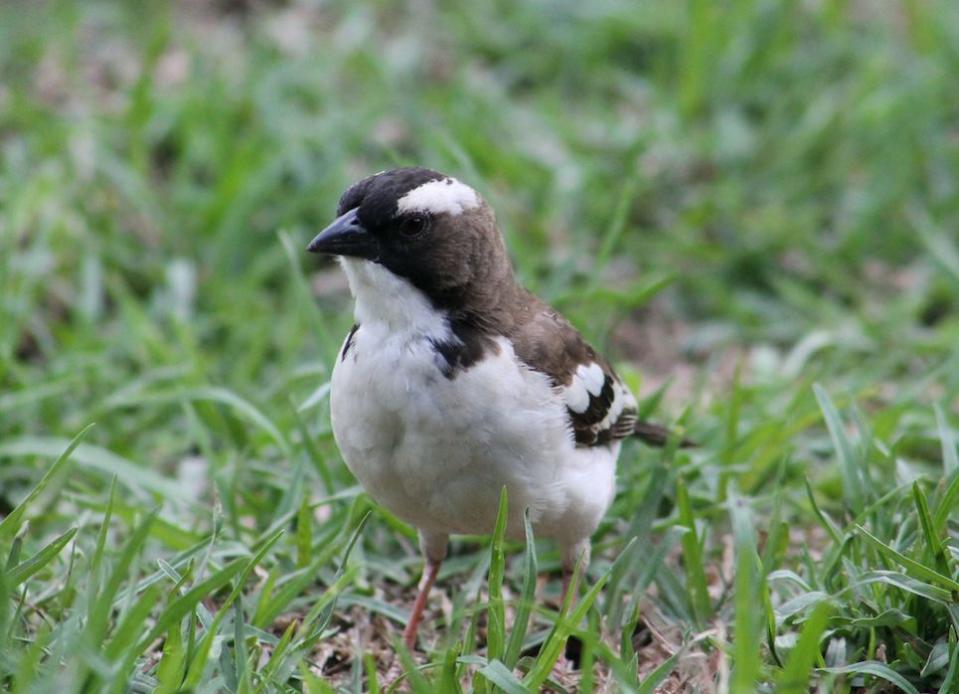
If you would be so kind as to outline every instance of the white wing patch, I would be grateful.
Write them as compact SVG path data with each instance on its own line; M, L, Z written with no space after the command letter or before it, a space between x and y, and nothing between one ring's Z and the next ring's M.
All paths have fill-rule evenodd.
M598 397L602 391L605 381L605 375L602 368L594 362L588 365L584 364L579 365L570 384L564 387L562 393L564 402L571 411L578 414L586 412L590 403L590 397Z
M589 405L590 395L583 381L578 375L574 375L571 383L563 388L562 394L564 402L569 409L575 413L581 414L585 412Z
M587 391L594 396L599 396L603 388L605 381L605 375L602 368L594 362L588 365L582 364L577 368L575 377L581 379Z
M430 181L410 191L397 202L399 213L417 211L437 214L446 213L456 216L467 210L477 207L480 203L480 199L475 190L453 178L449 177L444 179Z
M598 363L579 364L569 384L557 390L570 413L576 444L588 446L603 444L631 436L636 422L637 403L629 389L611 373L607 373Z

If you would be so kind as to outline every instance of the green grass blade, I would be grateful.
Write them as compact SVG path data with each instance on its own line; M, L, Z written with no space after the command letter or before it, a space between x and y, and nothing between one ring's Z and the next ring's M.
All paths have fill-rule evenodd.
M187 399L197 401L208 401L220 403L232 408L268 434L279 446L287 457L291 457L291 451L289 443L281 431L261 410L248 401L229 389L221 387L210 386L182 391L173 394L170 399Z
M856 516L862 511L866 502L866 493L861 469L852 444L847 437L844 425L832 400L826 391L818 384L814 384L813 389L838 457L843 480L843 488L847 503Z
M36 554L9 570L7 577L8 590L16 587L40 571L55 558L77 533L77 528L73 528L58 537L40 550Z
M307 665L304 662L299 669L301 678L304 684L304 691L308 694L335 694L336 690L329 684L312 673Z
M515 610L515 616L503 661L507 668L514 668L519 657L528 628L530 614L535 600L535 592L538 573L538 565L532 526L529 516L529 508L524 510L524 527L526 544L524 554L524 579L522 592Z
M677 482L677 503L679 514L679 524L687 530L681 539L686 572L689 597L697 623L704 625L708 622L712 614L712 608L705 571L705 564L696 528L695 519L685 482L681 478Z
M938 571L942 573L949 573L950 569L944 547L935 529L929 510L926 498L919 485L917 480L913 485L913 498L917 511L927 547L932 556Z
M354 582L360 567L347 567L349 557L362 534L372 512L367 510L358 523L347 543L342 557L332 583L322 595L316 601L302 621L297 633L297 649L309 651L321 637L332 619L335 608L339 597L346 587Z
M267 663L258 674L259 683L256 687L254 691L258 694L264 691L269 684L280 685L281 683L273 681L274 676L283 664L288 650L291 644L298 625L295 619L288 626L281 636L280 640L274 648L272 653Z
M930 584L904 574L898 571L888 571L878 570L862 574L855 580L851 582L840 593L853 592L861 587L876 583L890 585L905 591L925 598L943 605L952 605L952 593L945 589Z
M478 673L488 680L488 681L508 694L529 694L529 690L524 686L520 680L516 678L508 667L498 660L493 660L478 670Z
M101 471L111 477L116 476L128 489L156 493L167 499L182 501L182 491L178 485L149 468L134 463L101 447L88 444L80 444L73 451L72 458L79 466ZM60 438L43 438L27 436L5 440L0 445L0 457L45 456L54 456L61 455L63 450L70 445L70 441Z
M135 637L143 627L152 610L162 594L162 587L157 583L146 588L135 603L124 615L104 648L104 655L110 660L117 660L123 655L124 651L136 645Z
M523 680L523 685L533 691L538 691L547 680L570 635L579 625L602 591L616 567L615 562L587 592L575 609L570 612L574 592L572 588L567 595L556 621L533 666ZM577 562L570 585L574 586L578 585L582 562Z
M113 605L122 583L127 577L134 558L141 552L158 511L154 511L147 516L135 529L126 544L106 583L95 601L91 601L87 616L88 618L86 630L87 638L94 643L100 642L103 638Z
M93 557L91 561L91 575L98 577L103 559L107 538L116 503L117 483L116 476L112 480L107 504L97 537L97 541L95 547ZM96 585L90 584L89 589L92 595Z
M639 175L633 174L626 177L615 205L611 219L603 236L595 260L596 271L593 275L593 288L600 284L602 274L602 270L608 263L626 226L631 204L637 194L639 186Z
M645 678L636 690L636 694L654 694L658 687L665 679L678 665L682 652L679 652L666 659L652 670Z
M233 622L233 668L237 682L236 691L240 694L248 694L250 690L250 672L248 666L250 659L246 635L246 625L242 605L242 596L233 602L232 610L234 615Z
M938 536L945 531L949 517L959 509L959 478L959 474L955 474L951 479L937 503L933 519L934 531Z
M822 526L827 531L834 542L838 545L842 545L842 539L840 531L833 521L820 509L808 479L804 479L806 494L814 513Z
M53 628L43 625L37 632L31 644L22 652L19 664L12 678L14 685L12 689L12 694L30 694L36 690L36 684L43 681L43 676L42 664L45 656L55 645L56 632Z
M457 661L461 653L462 645L458 643L448 649L444 657L442 668L437 681L437 687L439 694L461 694L462 688L457 677Z
M323 483L325 494L332 494L336 492L333 477L326 460L317 447L302 415L296 406L291 400L291 409L305 450L309 460L317 472Z
M254 556L250 558L237 580L231 593L220 607L211 624L200 641L193 656L192 660L188 663L188 667L184 682L184 688L194 688L199 685L206 667L213 642L218 635L220 626L227 614L234 601L240 597L243 587L254 569L263 559L284 533L284 529L279 529L265 540Z
M11 614L10 613L11 592L7 575L7 571L2 562L0 562L0 659L4 657L2 654L6 653L6 644L10 627ZM0 661L0 673L4 663Z
M401 641L397 641L395 650L403 667L403 675L395 680L386 692L394 692L405 681L409 686L411 691L415 694L433 694L434 690L432 684L423 674L420 668L413 659L409 651Z
M835 674L861 674L883 679L894 685L907 694L919 694L921 693L900 674L885 664L877 661L865 661L839 667L820 668L818 671Z
M296 539L297 557L296 562L297 568L303 568L309 564L312 551L313 542L312 533L312 515L311 508L308 497L304 495L297 514L296 531Z
M161 659L158 665L157 674L158 686L156 690L157 694L172 694L179 691L183 676L186 655L182 637L181 624L176 622L167 630L162 653Z
M763 603L756 599L760 592L758 569L761 565L755 546L755 533L751 515L743 500L736 496L731 488L728 503L732 525L737 559L735 580L735 600L734 667L731 691L746 694L752 694L756 689L761 666L760 650L763 621Z
M370 694L379 694L380 690L379 681L379 676L377 670L377 664L374 656L370 653L365 653L363 657L363 662L366 679L366 691ZM440 691L446 691L442 689Z
M905 568L907 574L917 579L937 584L951 591L959 591L959 582L952 579L900 553L871 534L862 527L857 525L856 528L864 539L882 554Z
M66 464L87 433L95 425L91 423L74 436L59 455L53 464L29 493L0 523L0 543L10 540L16 533L22 524L24 515L32 502L40 495Z
M822 658L820 651L820 640L827 626L830 617L834 610L830 604L824 602L817 606L803 626L796 645L789 654L785 667L779 674L777 692L784 694L806 694L809 690L810 677L815 666Z
M296 571L292 576L267 602L262 608L258 608L253 624L259 628L265 628L279 616L285 608L314 581L317 573L340 549L342 545L342 539L330 543L319 552L308 567Z
M155 625L140 642L139 648L144 649L156 638L189 613L203 599L226 584L246 567L249 562L243 559L236 559L208 578L195 586L183 596L172 601L167 608L159 617Z
M937 266L957 284L959 284L959 248L954 244L952 235L942 228L925 212L920 210L914 205L909 208L908 217L913 227L928 250L928 256L933 264Z
M940 406L937 403L934 408L942 453L944 476L948 479L954 475L959 474L959 452L957 452L957 445L950 428L945 414Z
M950 647L949 665L943 680L943 684L938 694L957 694L959 691L959 641L954 637L950 637L949 641Z
M492 661L502 658L506 644L505 623L505 608L502 591L505 569L504 539L508 517L508 503L506 486L500 492L498 512L490 545L490 565L488 579L489 605L488 614L487 657Z

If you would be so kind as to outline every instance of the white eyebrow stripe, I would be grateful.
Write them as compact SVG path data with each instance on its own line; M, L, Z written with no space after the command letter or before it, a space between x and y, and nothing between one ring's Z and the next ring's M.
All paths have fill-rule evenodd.
M415 211L426 212L435 214L448 213L452 216L456 216L467 210L477 207L480 203L479 197L475 190L453 178L448 177L444 179L430 181L415 188L398 200L397 207L399 213Z

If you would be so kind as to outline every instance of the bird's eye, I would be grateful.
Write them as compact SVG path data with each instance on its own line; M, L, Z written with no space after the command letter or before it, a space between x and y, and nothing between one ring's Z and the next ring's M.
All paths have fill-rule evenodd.
M404 218L399 226L399 231L404 237L411 238L415 237L419 235L429 227L429 216L421 214L416 214Z

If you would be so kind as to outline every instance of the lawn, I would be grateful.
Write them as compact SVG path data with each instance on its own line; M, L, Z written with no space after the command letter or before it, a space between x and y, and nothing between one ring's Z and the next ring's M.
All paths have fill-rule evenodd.
M38 1L0 3L0 692L622 691L627 692L959 692L959 38L959 6L951 0L604 0L513 3L192 0L184 3ZM494 205L520 277L608 353L641 398L643 412L693 437L697 448L657 450L630 443L619 460L618 496L594 539L594 557L574 608L559 606L560 563L554 545L457 537L432 597L419 651L408 654L398 643L421 566L413 530L370 501L345 469L331 435L327 398L330 368L353 316L345 282L333 264L303 252L349 183L376 170L413 163L449 172L477 188Z

